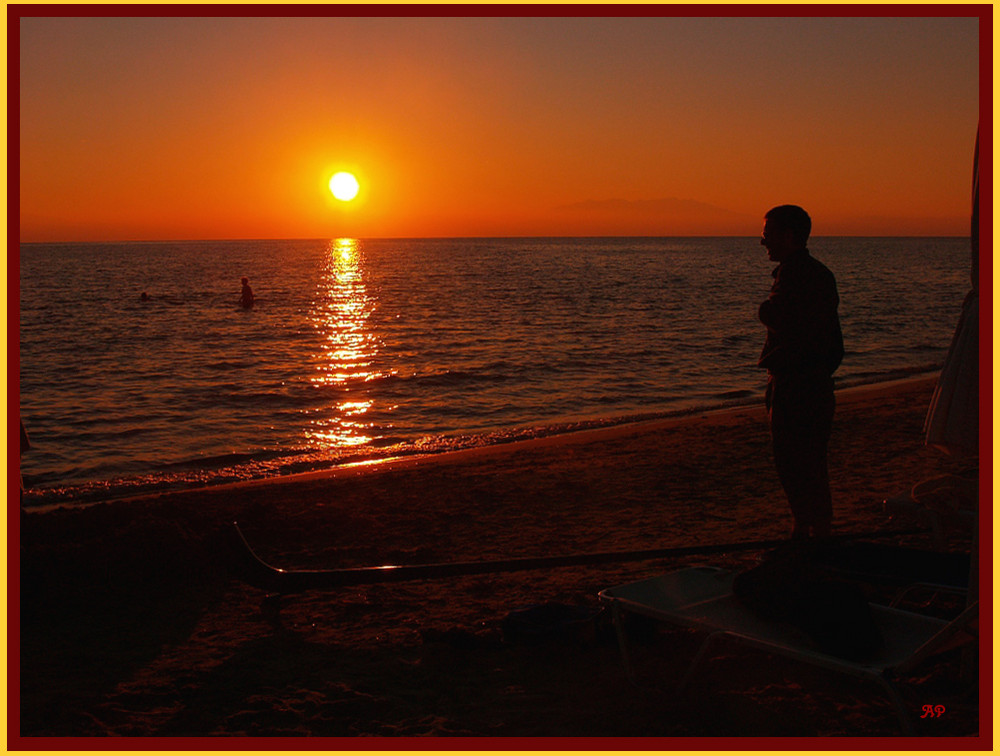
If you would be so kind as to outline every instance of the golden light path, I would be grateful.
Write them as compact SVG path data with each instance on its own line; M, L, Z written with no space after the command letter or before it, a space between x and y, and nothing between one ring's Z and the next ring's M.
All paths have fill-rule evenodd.
M349 384L356 385L372 379L376 374L370 369L378 347L377 340L368 323L376 303L368 294L362 278L358 240L343 238L330 241L324 268L311 315L315 326L323 335L324 352L316 357L315 373L311 379L316 385L343 388L345 393L351 390ZM364 422L364 416L372 407L372 401L360 396L356 399L344 399L330 408L324 416L312 421L305 434L312 444L327 447L359 446L372 440L368 433L371 424Z

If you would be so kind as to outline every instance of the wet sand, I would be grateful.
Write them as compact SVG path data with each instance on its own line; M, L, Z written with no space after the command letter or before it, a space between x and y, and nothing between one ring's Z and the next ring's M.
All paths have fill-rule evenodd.
M248 582L232 547L232 522L236 520L263 559L280 567L310 569L452 562L648 549L786 538L791 520L771 463L767 425L762 408L751 407L316 474L22 516L20 734L33 737L174 736L320 737L389 736L421 739L415 747L434 748L423 736L537 738L898 736L894 712L875 690L839 676L738 649L723 649L691 692L679 701L670 692L701 638L681 629L652 633L642 645L662 692L636 689L627 682L606 617L531 640L505 632L504 619L519 607L548 603L597 610L599 590L689 564L707 563L741 570L758 562L761 550L339 588L271 599ZM837 532L869 532L890 526L881 501L932 475L961 470L967 464L923 447L921 429L934 381L918 379L840 392L830 458ZM949 716L918 722L920 736L960 737L978 731L977 696L956 687L957 661L947 657L910 683L909 694L917 717L929 697L949 695ZM260 741L288 748L322 746L322 740ZM927 547L928 538L918 535L893 541Z

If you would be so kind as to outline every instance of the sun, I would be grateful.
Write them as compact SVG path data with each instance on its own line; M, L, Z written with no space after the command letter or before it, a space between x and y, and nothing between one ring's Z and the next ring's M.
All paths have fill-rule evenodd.
M352 200L357 196L360 186L358 181L354 175L348 172L338 172L332 176L329 182L329 186L330 190L336 199L346 202Z

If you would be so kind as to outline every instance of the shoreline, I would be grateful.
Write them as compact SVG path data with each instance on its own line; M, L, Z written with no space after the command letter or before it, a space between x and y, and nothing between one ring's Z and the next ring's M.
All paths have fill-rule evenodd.
M752 404L743 404L725 407L683 410L669 416L651 419L633 420L596 427L580 429L532 438L479 446L463 449L374 459L342 464L326 469L202 487L190 491L227 490L323 479L369 472L390 471L418 465L459 463L479 458L549 447L604 441L636 434L653 433L693 423L726 424L749 415L760 415L762 421L767 423L762 399ZM937 373L868 384L859 384L836 390L838 408L896 388L908 386L919 387L937 382Z
M744 402L668 411L651 418L634 419L624 418L620 421L595 419L579 421L575 424L594 425L526 438L423 453L417 452L345 462L314 470L202 485L179 485L159 491L155 490L83 501L67 500L28 506L26 511L40 514L66 508L75 509L88 508L102 504L123 503L183 493L237 490L347 476L351 477L368 473L434 463L445 464L513 452L519 449L543 448L555 445L591 442L637 433L653 432L697 421L718 421L729 416L737 418L747 414L764 413L762 396ZM858 400L873 392L879 392L910 384L936 383L939 371L925 372L866 383L850 384L836 390L838 405Z

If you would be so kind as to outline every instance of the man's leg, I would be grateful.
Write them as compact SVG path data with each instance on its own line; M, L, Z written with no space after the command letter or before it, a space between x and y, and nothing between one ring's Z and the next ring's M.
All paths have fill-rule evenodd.
M832 424L834 405L832 383L794 380L780 380L772 382L769 399L773 449L776 468L793 514L794 524L793 537L804 537L810 534L821 537L829 536L832 517L832 504L827 463L827 453Z

